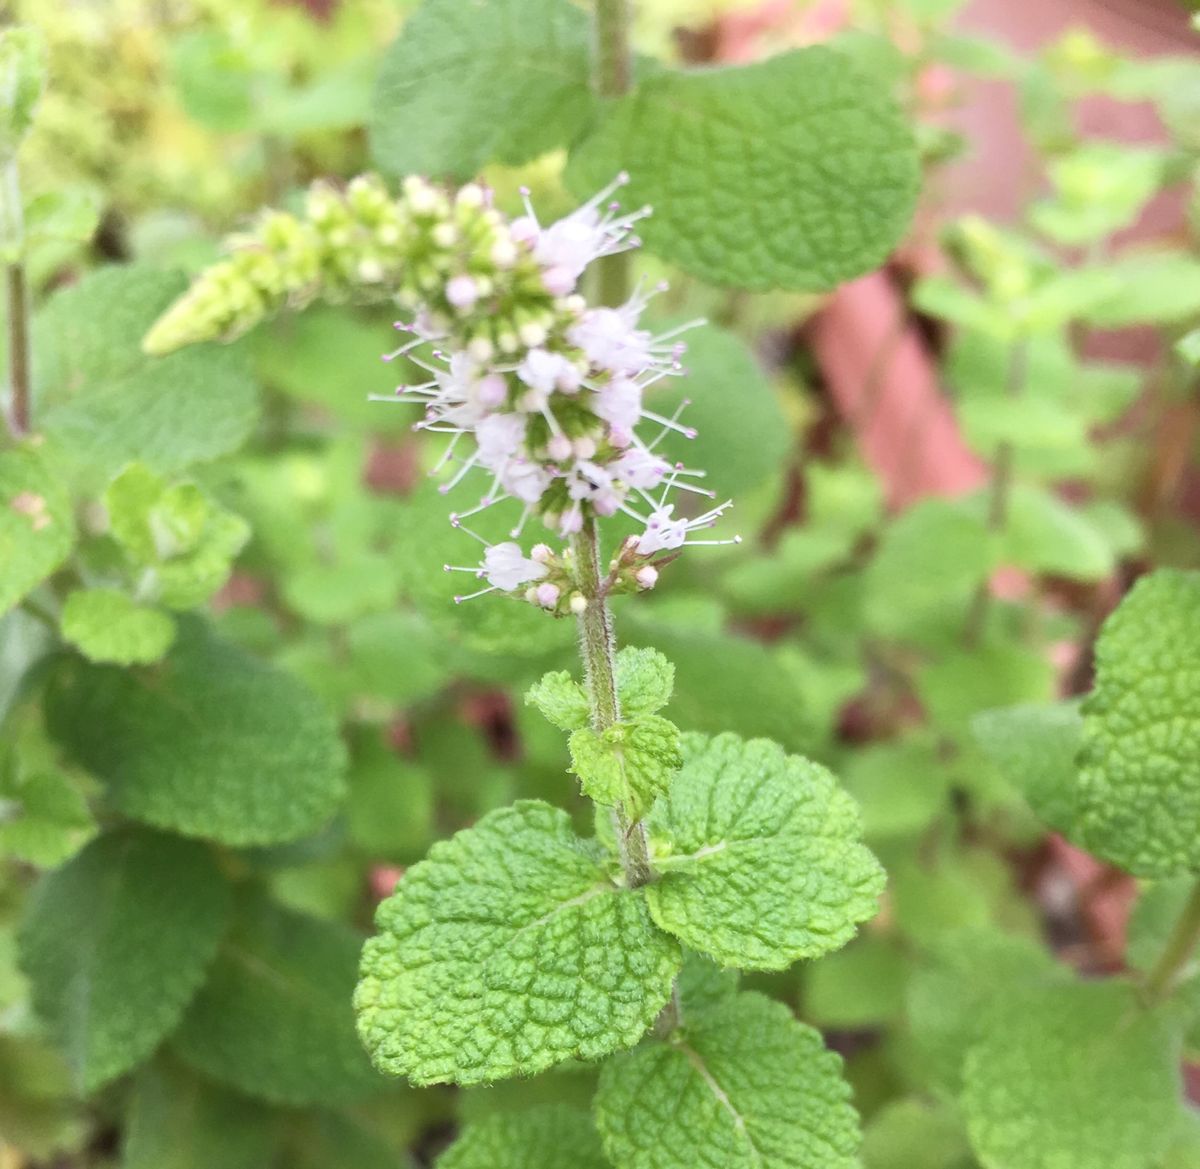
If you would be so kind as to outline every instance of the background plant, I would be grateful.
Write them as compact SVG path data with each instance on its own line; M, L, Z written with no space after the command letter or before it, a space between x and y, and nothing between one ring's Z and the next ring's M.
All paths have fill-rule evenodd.
M686 730L768 737L835 768L862 805L867 838L890 872L883 913L838 954L742 982L796 1009L842 1052L866 1130L866 1165L1027 1165L1031 1155L1086 1164L1189 1164L1195 1124L1180 1104L1177 1051L1188 1046L1187 852L1164 848L1146 868L1122 785L1166 825L1188 825L1187 765L1129 775L1104 746L1110 711L1172 677L1184 760L1190 683L1170 651L1194 638L1188 576L1154 577L1127 602L1085 714L1047 702L1090 687L1087 649L1119 582L1149 564L1194 565L1195 543L1150 438L1193 409L1186 349L1152 372L1095 361L1079 346L1087 330L1137 320L1182 337L1199 306L1191 248L1129 255L1110 240L1153 192L1190 174L1187 62L1125 62L1081 36L1032 61L947 32L929 6L867 8L837 47L857 60L857 74L821 52L748 68L778 94L787 61L871 104L887 89L916 112L922 70L943 61L1016 79L1052 179L1017 232L970 220L944 233L955 278L917 283L916 307L951 322L943 369L969 440L997 471L987 492L888 514L877 485L803 381L810 368L782 329L816 303L807 293L720 292L720 284L820 289L882 260L906 218L897 188L881 192L876 235L848 253L779 219L772 170L761 188L714 173L702 211L679 189L697 155L662 153L688 136L654 121L664 109L727 110L730 74L657 75L646 61L636 93L609 113L587 86L588 20L566 5L537 9L566 68L551 84L521 71L546 54L534 37L508 44L435 4L410 19L382 67L369 155L356 127L392 7L338 17L338 52L322 54L330 30L258 8L178 10L177 24L99 18L99 45L134 45L155 64L112 104L107 162L87 169L88 121L117 94L40 5L53 68L42 115L22 150L25 279L32 289L31 442L4 456L12 540L1 560L5 708L3 1139L30 1159L68 1151L77 1163L394 1164L431 1157L462 1127L457 1154L501 1164L503 1142L582 1148L596 1072L587 1065L455 1093L402 1088L369 1071L349 1016L357 949L390 864L413 864L435 840L521 797L571 805L576 835L594 830L586 803L574 803L564 736L521 699L544 672L571 664L571 622L491 598L453 607L460 583L431 570L471 547L420 472L438 456L408 438L409 418L364 399L418 373L377 364L395 312L373 309L353 279L339 300L267 322L228 347L200 346L150 360L140 340L197 270L215 257L210 228L255 231L242 216L265 201L305 214L294 192L314 176L427 171L465 182L481 167L513 214L524 181L545 220L570 209L552 150L571 145L568 185L586 196L626 166L635 177L628 204L656 203L639 269L673 284L653 305L664 329L702 313L732 325L691 333L688 382L664 386L655 407L668 415L685 393L699 437L678 451L736 501L741 547L685 557L616 615L622 643L657 647L676 664L669 717ZM1028 893L1049 867L1037 817L1143 880L1123 978L1082 981L1123 961L1082 932L1086 902ZM1177 136L1155 155L1079 141L1067 117L1077 96L1098 88L1159 103ZM314 86L315 126L293 132L272 121L273 94ZM141 106L186 124L187 158L162 165L162 135L127 113ZM89 189L41 236L33 202L68 178ZM214 109L214 58L251 78L232 109ZM941 129L920 127L926 171L935 180L956 142ZM999 601L983 587L997 563L1025 570L1020 599ZM846 205L856 169L847 162L825 188L790 175L791 186ZM743 205L773 207L765 242L738 235ZM690 16L647 11L644 48L670 55L661 27ZM1165 630L1156 675L1143 680L1126 646L1148 647ZM458 79L455 106L416 65L443 61ZM798 126L821 123L810 92L788 103ZM1063 684L1047 655L1066 644L1079 653ZM47 296L56 282L96 264L98 271ZM728 985L692 990L715 1008ZM1088 1046L1118 1030L1119 1048Z

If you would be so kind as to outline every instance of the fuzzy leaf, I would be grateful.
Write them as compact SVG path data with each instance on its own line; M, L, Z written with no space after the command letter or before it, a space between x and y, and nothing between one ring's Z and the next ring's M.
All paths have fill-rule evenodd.
M372 154L381 168L393 174L432 173L467 180L491 160L517 165L570 142L590 119L595 101L589 85L589 31L586 16L563 0L427 0L409 20L384 59L372 103L370 127Z
M857 807L825 768L808 760L788 755L775 743L723 734L711 739L696 735L685 736L683 769L647 819L660 880L646 889L654 921L689 947L736 968L775 970L841 947L854 935L857 925L875 914L885 875L874 857L861 843Z
M206 847L140 829L121 829L99 837L64 867L45 876L33 892L21 936L21 964L30 979L34 1004L65 1051L78 1087L87 1093L137 1065L174 1029L211 963L228 916L229 888Z
M497 811L433 849L426 860L410 869L393 894L377 911L378 932L365 946L356 1001L361 1037L380 1068L422 1084L451 1081L467 1084L538 1072L570 1058L595 1059L638 1042L667 1000L681 960L677 945L654 929L641 891L616 886L597 845L576 838L566 813L531 800Z
M175 636L175 623L169 615L159 610L139 604L120 590L106 588L77 590L68 597L61 615L61 630L64 638L76 646L91 661L127 665L157 661L167 652Z
M89 665L76 659L62 662L50 681L45 705L51 731L76 759L111 786L114 804L123 814L160 827L237 846L289 841L313 832L330 816L343 794L344 751L332 718L320 702L296 680L216 638L201 621L181 618L177 643L160 665L138 670Z
M122 1169L261 1169L270 1163L279 1137L279 1118L260 1105L222 1087L198 1078L163 1061L144 1069L134 1085L124 1135Z
M69 498L61 485L48 469L38 453L27 447L0 453L0 614L6 612L63 563L70 551L74 540L74 526Z
M1006 780L1023 793L1035 813L1054 830L1070 834L1076 822L1076 757L1082 733L1082 720L1077 703L1065 702L1050 706L1020 706L984 711L972 718L971 727L975 739Z
M666 792L681 763L679 730L672 722L658 716L648 715L630 722L620 722L599 734L586 727L575 731L569 739L573 769L579 778L584 792L598 803L608 806L622 805L633 819L639 819L659 795Z
M825 1049L819 1033L795 1020L786 1006L756 993L741 993L706 1010L685 1013L684 1027L667 1041L653 1040L604 1064L596 1101L596 1118L605 1150L616 1169L854 1169L860 1128L839 1057Z
M616 678L622 716L629 718L652 714L669 702L674 684L674 667L666 657L654 649L629 647L618 651L616 663Z
M546 673L526 694L526 702L535 706L549 722L563 731L572 731L585 727L589 719L589 706L586 693L566 670Z
M239 908L233 930L220 949L210 977L186 1015L173 1045L192 1067L251 1096L291 1106L348 1104L387 1087L371 1067L355 1036L350 1002L360 938L344 927L287 910L260 896L246 899Z
M753 289L825 290L881 264L907 227L918 186L918 166L912 133L885 92L856 71L845 56L818 46L782 54L760 64L683 73L666 71L646 77L632 94L611 106L599 129L578 148L567 177L577 194L592 193L624 168L631 176L625 202L655 208L640 230L651 250L707 281Z
M1088 849L1140 876L1158 877L1200 871L1200 685L1200 573L1162 569L1140 581L1104 625L1096 649L1097 672L1094 690L1084 703L1083 745L1079 757L1079 797L1084 839Z
M591 1118L586 1112L565 1105L545 1104L514 1113L497 1113L467 1126L460 1137L436 1162L436 1169L610 1169Z
M1114 981L1053 987L1005 1002L992 1012L985 1037L970 1051L965 1064L962 1102L972 1146L987 1169L1150 1169L1158 1163L1171 1139L1181 1096L1178 1047L1162 1014L1145 1012L1129 985Z

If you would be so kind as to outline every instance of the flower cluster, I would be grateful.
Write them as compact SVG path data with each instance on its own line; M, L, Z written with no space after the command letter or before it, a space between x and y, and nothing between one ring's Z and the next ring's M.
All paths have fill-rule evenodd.
M541 544L527 557L516 541L532 517L567 541L595 519L623 514L640 526L612 562L606 591L652 587L657 577L656 558L668 558L721 516L728 502L689 519L676 514L675 492L712 496L695 482L703 473L666 459L659 448L671 432L694 436L675 411L670 416L650 410L646 393L659 381L683 373L680 335L689 325L655 336L640 325L650 294L640 288L623 306L591 306L579 291L580 278L595 260L638 246L635 227L650 209L625 212L611 196L627 181L624 176L557 223L541 225L525 193L525 214L510 221L491 205L490 191L471 183L451 194L416 176L406 179L397 198L371 175L353 180L343 192L321 183L309 190L303 215L271 211L248 233L234 238L230 256L206 271L151 329L142 347L161 354L196 341L233 338L275 310L302 306L317 298L396 302L411 318L397 326L406 339L386 360L403 355L426 375L385 400L420 404L425 414L416 427L449 437L438 471L448 492L475 470L486 476L487 486L475 505L450 518L469 533L465 520L507 499L516 500L521 511L510 541L488 548L481 566L466 569L488 583L486 589L518 594L548 609L565 612L577 601L569 551L558 558Z
M544 608L561 611L580 601L570 589L570 557L557 558L542 544L527 557L515 541L532 517L566 540L582 531L589 521L622 513L641 526L613 562L608 590L652 587L658 576L652 558L672 554L718 520L728 502L692 518L676 517L673 491L712 495L693 482L703 474L663 458L659 446L671 431L694 437L677 415L658 414L647 406L647 391L660 380L683 373L683 326L655 337L639 323L649 298L641 289L619 307L591 306L576 288L592 261L638 245L632 229L648 210L625 213L610 199L623 177L564 219L542 227L526 197L526 215L508 223L495 216L496 238L485 263L449 273L436 298L418 307L414 321L396 326L411 336L390 357L405 355L428 374L424 381L398 386L394 400L421 403L425 415L416 427L449 436L439 468L454 467L442 489L449 492L475 470L486 476L487 487L475 506L451 516L457 526L506 499L517 500L521 511L510 541L488 547L481 567L467 569L488 583L482 591L516 592ZM459 190L454 205L487 206L488 194L473 183ZM520 270L524 302L512 296L509 272ZM536 275L536 289L530 289L527 271ZM529 310L541 298L541 312Z

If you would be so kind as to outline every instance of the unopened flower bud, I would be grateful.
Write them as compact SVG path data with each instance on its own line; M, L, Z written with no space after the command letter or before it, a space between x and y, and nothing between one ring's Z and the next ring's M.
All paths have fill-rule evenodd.
M657 582L659 574L656 568L650 565L646 565L638 569L635 575L635 580L639 587L645 590L652 589Z
M569 602L570 611L577 616L581 615L586 611L588 602L584 596L579 593L574 593Z
M560 590L558 586L548 582L544 582L536 587L535 594L537 604L544 608L553 608L557 603L560 596Z

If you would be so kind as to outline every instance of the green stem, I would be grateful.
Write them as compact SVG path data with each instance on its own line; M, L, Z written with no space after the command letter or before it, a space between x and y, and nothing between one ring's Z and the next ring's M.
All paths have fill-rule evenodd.
M602 98L615 99L629 92L632 84L633 57L630 37L632 22L632 0L595 0L593 23L593 81L596 91ZM628 299L632 285L631 256L627 251L605 258L599 262L596 290L600 301L610 305L620 304Z
M992 466L987 522L988 530L998 536L1007 528L1015 458L1013 443L1005 441L999 444ZM991 601L990 581L986 579L980 583L972 600L964 631L964 642L969 647L976 646L982 638ZM1027 363L1027 345L1023 338L1013 342L1006 381L1006 393L1010 399L1019 398L1026 379Z
M15 160L10 159L0 172L0 245L3 249L6 268L6 298L8 329L8 367L10 396L8 418L10 433L18 440L26 436L31 428L31 395L28 297L22 253L24 244L23 215L18 174Z
M1147 976L1144 985L1144 997L1148 1005L1153 1006L1170 994L1176 982L1200 943L1200 880L1193 890L1158 961Z
M6 275L10 401L9 425L13 438L20 439L29 433L31 426L30 356L28 322L28 301L24 265L18 262L7 265Z
M603 590L600 568L598 528L595 519L589 519L580 534L573 539L572 549L576 567L576 582L587 604L579 618L580 642L593 729L599 734L621 720L615 670L616 648L611 616ZM637 888L650 882L654 877L644 825L631 819L619 804L614 810L614 825L621 854L622 865L630 888Z

